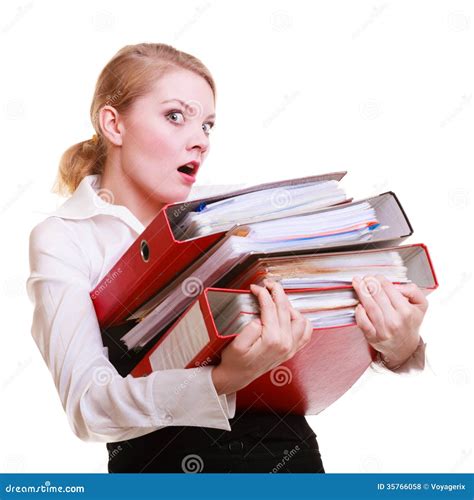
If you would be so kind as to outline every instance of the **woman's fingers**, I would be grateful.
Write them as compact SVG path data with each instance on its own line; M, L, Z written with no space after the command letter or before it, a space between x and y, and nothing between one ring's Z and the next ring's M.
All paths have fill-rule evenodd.
M261 315L262 327L261 336L253 339L254 344L244 344L242 340L243 347L251 345L258 350L263 350L262 355L269 354L275 346L276 350L275 353L279 353L282 357L281 361L291 358L296 352L310 341L313 329L310 321L300 312L293 307L287 295L282 287L279 283L269 280L264 280L265 285L271 293L271 296L267 290L251 284L251 291L258 297L261 309ZM273 307L269 304L273 302ZM274 328L268 325L274 325Z
M294 330L294 334L297 341L295 352L305 346L311 339L313 331L313 327L310 320L298 311L296 311L297 314L295 318L292 322L292 327Z
M292 323L292 329L294 337L296 340L295 352L296 352L306 345L311 340L313 331L314 329L310 320L294 307L290 307L290 315Z
M311 338L313 328L310 321L299 311L292 306L289 296L285 292L279 283L278 285L281 290L281 300L286 302L288 315L285 314L284 320L286 325L287 317L289 321L288 327L288 336L292 342L290 353L292 355L308 342Z
M377 333L376 329L370 320L363 306L359 304L355 310L355 316L357 324L364 334L368 342L372 345L378 341L377 337Z
M303 341L300 347L302 347L311 341L312 336L313 332L313 326L310 320L306 318L305 319L305 325L302 339Z
M419 307L423 312L427 311L429 303L425 295L419 287L413 283L408 284L404 284L396 285L396 289L412 304Z
M262 333L272 342L277 342L280 336L279 331L279 324L277 314L276 306L272 299L269 292L266 288L251 284L250 288L258 300L260 308L260 318L263 328Z
M385 318L393 318L396 313L380 282L375 277L367 276L362 279L359 277L354 277L352 284L367 315L371 322L378 332L382 335L385 330Z
M270 290L272 298L276 306L277 317L280 327L279 331L280 331L282 335L289 335L291 332L291 324L290 311L291 305L287 296L281 285L279 283L269 280L264 280L265 286Z
M382 275L377 275L375 276L381 284L394 309L400 313L408 313L410 306L409 302L400 289L397 289L395 285L385 277Z
M292 305L290 308L290 317L292 321L294 320L301 319L303 316L301 312L293 307Z
M264 326L274 326L275 321L276 317L276 307L268 290L265 288L257 285L251 284L250 288L252 292L257 298L260 308L260 318Z
M247 352L258 340L261 336L262 332L262 325L261 320L257 318L248 323L236 337L233 341L234 347L243 353Z

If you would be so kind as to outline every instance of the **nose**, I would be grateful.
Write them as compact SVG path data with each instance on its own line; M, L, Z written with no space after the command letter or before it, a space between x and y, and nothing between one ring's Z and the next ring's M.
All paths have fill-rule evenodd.
M201 127L198 127L198 129L194 131L192 135L189 140L187 149L192 150L196 148L200 149L201 154L205 154L210 146L209 136L203 131Z

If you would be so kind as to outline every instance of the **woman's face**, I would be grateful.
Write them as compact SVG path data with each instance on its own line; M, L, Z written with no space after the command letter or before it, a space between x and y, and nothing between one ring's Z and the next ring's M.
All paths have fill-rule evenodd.
M135 100L128 112L121 119L122 136L121 153L121 167L126 177L148 201L160 203L170 203L186 199L196 178L197 169L202 168L202 164L209 151L209 133L214 123L214 96L211 88L204 78L190 71L184 70L176 70L165 75L157 82L150 93ZM191 176L177 169L191 162L195 162Z

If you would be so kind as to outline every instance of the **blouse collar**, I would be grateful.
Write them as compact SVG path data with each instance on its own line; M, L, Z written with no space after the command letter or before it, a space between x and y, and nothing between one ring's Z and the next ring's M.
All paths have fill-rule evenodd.
M108 197L109 191L100 188L101 175L90 175L84 177L72 195L56 210L49 215L66 219L81 220L91 218L98 215L110 215L119 218L128 225L139 235L146 228L131 211L126 206L112 204L107 201Z

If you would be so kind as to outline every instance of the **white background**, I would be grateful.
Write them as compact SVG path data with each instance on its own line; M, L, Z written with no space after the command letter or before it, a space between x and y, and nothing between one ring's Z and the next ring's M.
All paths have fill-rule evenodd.
M427 344L430 367L421 375L407 376L368 373L341 399L318 416L308 418L317 436L327 472L469 472L473 470L472 430L473 412L473 330L468 291L473 284L472 259L473 157L474 9L469 1L205 1L118 1L70 2L25 0L0 3L0 16L2 172L0 214L2 229L0 289L3 352L0 365L0 472L106 472L107 455L104 443L83 443L71 432L49 373L30 334L32 307L24 291L28 270L28 236L31 228L61 201L50 193L60 155L68 146L92 136L89 108L96 80L102 67L124 45L142 42L165 42L200 58L209 67L218 84L217 119L211 154L200 174L200 184L253 183L342 170L349 171L341 186L355 199L391 190L397 194L413 225L414 234L406 243L424 242L428 246L441 287L429 297L430 306L421 331Z

